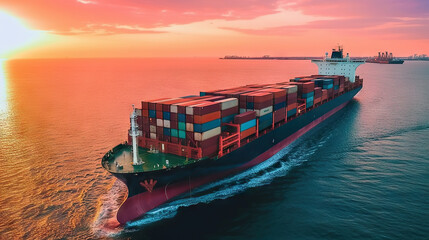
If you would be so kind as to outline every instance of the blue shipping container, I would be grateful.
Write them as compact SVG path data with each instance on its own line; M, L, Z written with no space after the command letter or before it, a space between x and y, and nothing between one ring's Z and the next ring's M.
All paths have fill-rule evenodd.
M272 120L266 120L268 121L260 122L259 125L259 131L262 130L266 129L267 128L272 126Z
M170 129L168 128L164 128L163 131L164 135L166 136L170 136Z
M331 89L333 86L333 84L325 85L324 83L323 88L324 89Z
M163 119L168 120L170 120L170 112L163 112Z
M326 85L333 84L333 79L324 79L324 83L322 84Z
M256 119L253 119L240 125L240 130L241 132L246 130L252 127L256 126Z
M272 120L273 113L269 113L269 114L264 115L260 117L259 116L259 121L262 122L266 121L270 119Z
M233 121L235 115L236 115L238 114L233 114L222 118L222 123L231 122Z
M246 104L246 108L249 109L254 109L254 103L252 102L247 102Z
M289 117L295 115L297 111L295 107L294 109L289 110L287 113L287 117Z
M278 103L274 105L274 111L278 110L279 109L284 108L286 106L286 102L280 102L282 103Z
M171 136L174 137L178 137L178 130L176 129L171 129Z
M215 119L215 120L202 124L194 124L194 132L204 132L220 126L221 124L221 119Z
M156 118L156 111L154 110L149 110L149 117L152 118Z
M309 93L304 93L302 94L302 98L307 98L315 96L314 95L314 91L313 91Z
M181 122L186 122L186 115L184 114L180 114L179 112L178 117L178 121Z

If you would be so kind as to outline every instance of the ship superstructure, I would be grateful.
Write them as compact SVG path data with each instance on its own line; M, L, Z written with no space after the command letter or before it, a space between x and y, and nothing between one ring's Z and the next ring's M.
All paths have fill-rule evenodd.
M327 52L322 60L317 59L311 61L318 66L318 74L323 75L339 75L344 76L351 82L355 81L356 70L358 66L366 62L363 60L351 60L348 52L345 58L343 55L343 48L340 46L338 46L338 49L332 49L331 57L330 58Z

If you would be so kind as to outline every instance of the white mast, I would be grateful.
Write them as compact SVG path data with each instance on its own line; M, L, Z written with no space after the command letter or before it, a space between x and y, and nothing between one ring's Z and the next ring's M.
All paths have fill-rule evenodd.
M140 165L144 163L139 158L137 142L138 131L137 122L136 124L137 116L136 110L134 106L132 104L133 110L130 116L131 125L130 136L132 136L133 154L133 165Z

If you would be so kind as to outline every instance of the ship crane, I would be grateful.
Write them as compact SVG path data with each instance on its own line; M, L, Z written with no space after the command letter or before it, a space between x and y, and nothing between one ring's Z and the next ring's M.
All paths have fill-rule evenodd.
M133 110L130 116L131 128L130 133L129 133L132 138L132 142L133 148L132 152L133 154L133 165L142 165L144 162L139 158L137 142L137 136L139 135L138 131L137 120L137 115L136 110L134 105L132 105L133 109Z

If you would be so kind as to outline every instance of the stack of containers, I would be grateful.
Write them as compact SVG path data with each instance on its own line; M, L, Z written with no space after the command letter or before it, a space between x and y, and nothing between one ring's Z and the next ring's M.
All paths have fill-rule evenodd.
M329 99L330 98L333 97L333 83L334 83L333 79L315 79L314 82L316 86L321 87L323 88L321 89L326 89L328 94Z
M190 102L200 101L201 97L189 96L185 97L182 97L178 99L171 100L162 102L162 109L163 127L163 131L162 133L164 137L163 138L164 141L168 141L174 143L179 143L178 132L178 114L176 110L176 112L172 112L172 105L175 105L183 103Z
M254 111L250 111L243 113L239 114L234 117L234 123L240 125L240 138L243 139L252 135L256 133L256 112Z
M322 88L320 87L315 87L314 90L314 105L321 103L322 99Z
M262 130L272 126L273 120L273 94L268 92L263 92L259 91L261 92L255 92L247 94L246 99L246 105L247 111L255 111L256 115L259 119L259 130Z
M322 89L322 99L321 97L322 102L327 100L328 98L328 90L326 89Z
M218 147L219 137L221 133L221 103L213 102L206 102L198 104L186 108L186 112L187 116L193 116L193 127L188 127L186 131L190 132L191 141L195 141L198 147L202 147L202 153L203 157L204 157L216 154L218 151Z
M339 93L339 86L340 82L339 80L339 76L335 76L334 78L333 76L333 94L336 95Z
M306 108L309 108L313 106L314 100L314 91L315 83L312 81L308 81L310 82L298 82L292 83L298 86L298 98L304 99L306 102Z
M221 122L224 123L228 123L233 121L235 115L237 115L238 111L238 99L236 98L226 98L228 99L224 99L215 101L216 103L220 103L221 109Z
M188 124L188 130L192 126L193 128L193 115L187 115L186 112L186 107L198 104L204 102L199 100L195 100L193 101L185 102L171 105L171 112L176 113L177 113L178 122L177 129L177 133L176 131L172 131L172 136L174 137L178 136L178 141L183 145L187 145L188 141L190 137L188 133L188 140L187 137L186 130Z
M344 76L340 76L339 81L339 93L341 94L343 93L345 88L344 89L345 82L345 78Z
M273 98L273 115L274 123L277 123L283 120L285 120L286 116L286 101L287 93L286 89L276 88L268 88L261 91L266 92L268 92L272 94ZM277 86L272 86L275 87L279 87Z
M297 105L298 91L298 87L295 85L286 85L281 87L287 91L286 100L287 108L286 106L287 113L287 117L291 117L297 114Z

